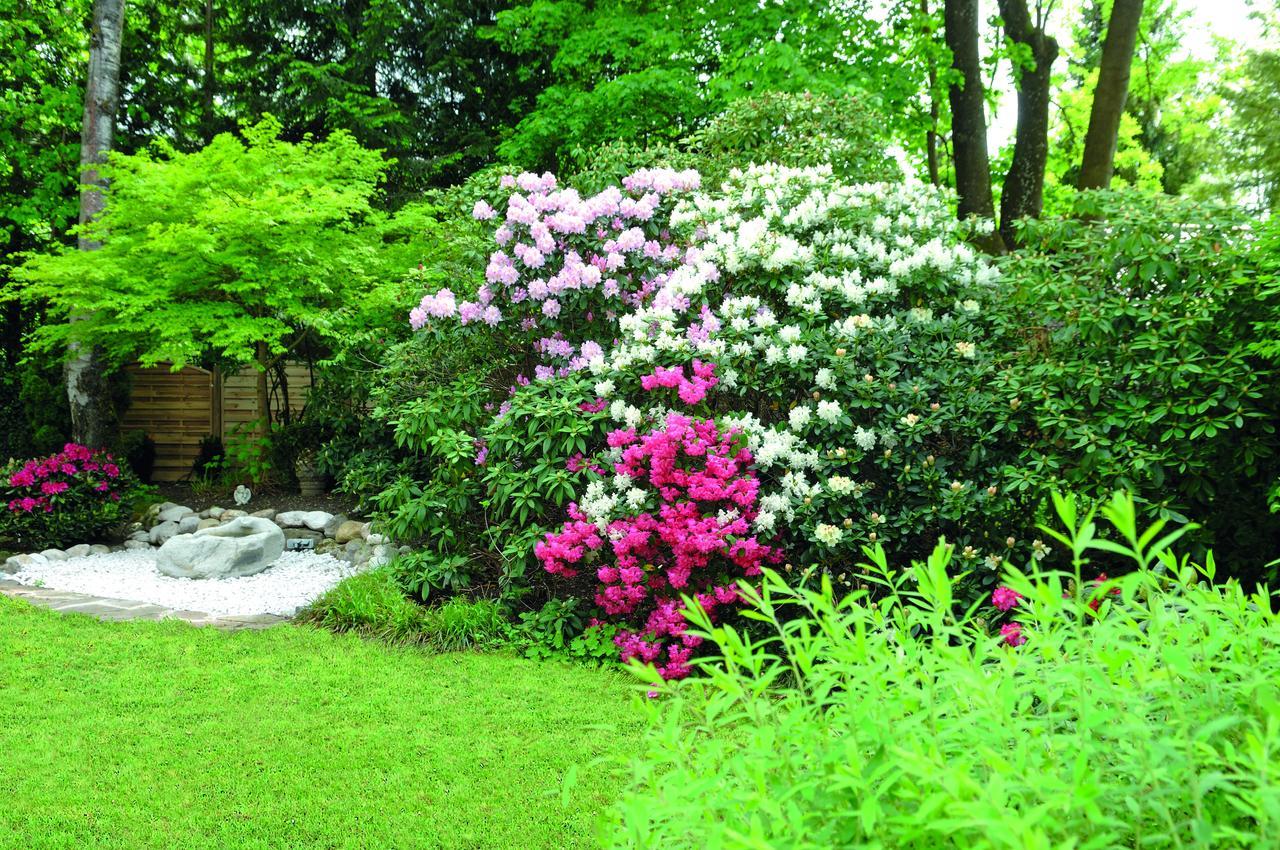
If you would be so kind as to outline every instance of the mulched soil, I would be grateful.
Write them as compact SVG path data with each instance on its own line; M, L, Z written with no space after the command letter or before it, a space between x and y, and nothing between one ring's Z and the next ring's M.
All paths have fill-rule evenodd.
M329 493L316 497L302 497L297 491L273 485L266 485L256 488L251 487L252 499L243 509L251 512L270 508L278 512L299 510L308 511L319 510L334 514L344 514L351 518L358 518L354 510L357 499L344 494ZM242 507L236 505L232 493L234 487L219 489L200 488L199 493L194 492L189 485L180 483L166 483L157 485L157 496L162 500L186 506L198 512L215 505L228 509Z

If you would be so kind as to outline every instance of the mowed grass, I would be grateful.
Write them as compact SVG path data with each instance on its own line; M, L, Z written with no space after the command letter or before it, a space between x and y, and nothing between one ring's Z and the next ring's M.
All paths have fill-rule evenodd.
M593 846L598 812L613 801L619 781L609 767L591 763L605 756L628 755L635 747L644 721L627 675L493 654L430 655L299 626L230 634L173 623L102 623L83 616L57 615L0 595L0 848L568 848ZM565 795L563 779L573 765L578 777Z

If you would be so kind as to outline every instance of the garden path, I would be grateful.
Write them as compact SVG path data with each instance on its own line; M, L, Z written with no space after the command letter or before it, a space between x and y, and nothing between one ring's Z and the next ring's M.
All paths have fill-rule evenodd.
M288 621L287 617L269 614L217 616L200 612L176 609L145 602L107 598L86 594L25 585L9 580L0 580L0 593L25 600L35 605L63 613L83 613L108 621L178 619L195 626L209 626L228 631L266 628Z

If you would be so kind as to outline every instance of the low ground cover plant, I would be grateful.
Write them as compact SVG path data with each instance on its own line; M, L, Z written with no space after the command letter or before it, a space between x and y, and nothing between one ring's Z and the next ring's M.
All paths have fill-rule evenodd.
M988 607L958 605L955 549L942 545L908 571L891 568L881 548L868 548L864 589L845 594L827 579L807 589L770 570L758 588L740 585L756 632L691 612L695 628L720 654L702 668L706 676L665 684L652 670L643 673L661 693L644 756L634 764L633 784L602 835L606 847L890 847L894 848L1261 847L1280 829L1280 706L1280 616L1268 592L1247 593L1235 580L1214 586L1215 563L1195 564L1168 548L1180 532L1138 527L1132 501L1119 497L1103 511L1116 533L1104 536L1093 516L1065 498L1057 503L1065 529L1056 533L1071 565L1066 570L1008 570L998 602L1016 607L1018 633L988 633ZM1091 559L1100 554L1125 557L1131 573L1095 583Z

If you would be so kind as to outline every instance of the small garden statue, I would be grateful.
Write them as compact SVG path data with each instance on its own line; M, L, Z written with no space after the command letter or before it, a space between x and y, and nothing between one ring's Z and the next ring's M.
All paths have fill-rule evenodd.
M242 484L237 486L233 492L233 498L237 506L244 506L250 502L252 495L250 489L246 486Z

